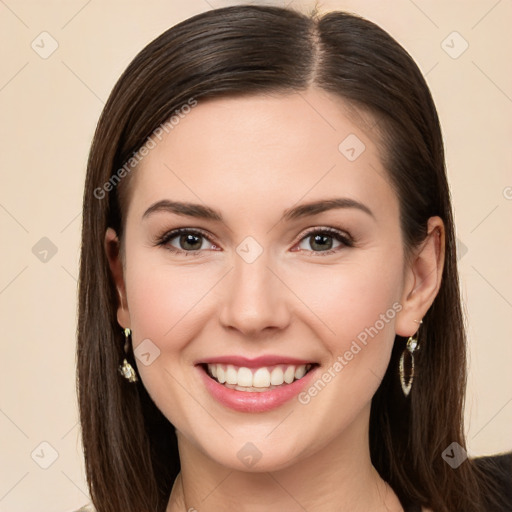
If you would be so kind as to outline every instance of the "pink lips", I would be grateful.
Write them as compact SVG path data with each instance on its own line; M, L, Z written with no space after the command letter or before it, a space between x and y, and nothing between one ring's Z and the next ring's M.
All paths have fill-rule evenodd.
M214 357L202 360L196 362L196 364L231 364L238 367L257 368L267 366L272 366L280 364L298 365L313 364L313 362L306 360L274 355L268 355L250 359L240 356L226 356Z
M272 410L284 404L299 394L302 390L308 386L317 373L318 366L310 361L280 356L263 356L253 359L249 359L238 356L222 356L198 361L195 366L207 389L214 399L228 408L241 412L263 412ZM296 380L290 384L284 384L268 391L256 392L240 391L226 387L208 375L205 365L214 363L223 364L230 364L240 367L254 368L282 364L297 365L314 364L313 368L300 379Z

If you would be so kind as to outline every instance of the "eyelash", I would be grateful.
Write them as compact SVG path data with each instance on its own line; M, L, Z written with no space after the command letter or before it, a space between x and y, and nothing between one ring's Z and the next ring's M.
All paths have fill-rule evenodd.
M187 251L176 248L167 244L173 239L182 234L190 234L205 238L211 243L215 245L208 235L200 230L188 228L180 228L167 232L157 238L154 245L161 246L175 254L184 254L188 256L202 256L203 251L202 249ZM311 228L299 239L298 243L313 235L320 234L326 234L342 243L346 247L354 247L354 240L348 233L344 233L334 228ZM333 254L344 248L342 246L337 248L324 251L306 251L316 255L325 256ZM293 252L305 251L303 248Z

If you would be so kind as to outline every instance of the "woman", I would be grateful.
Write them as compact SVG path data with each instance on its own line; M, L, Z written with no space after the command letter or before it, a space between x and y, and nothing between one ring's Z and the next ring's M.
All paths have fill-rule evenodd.
M78 388L87 477L93 503L98 512L257 510L469 512L512 509L511 454L473 460L466 458L462 411L466 381L465 341L456 264L454 229L439 122L428 87L409 54L381 28L361 18L341 12L309 16L277 7L236 6L202 13L171 28L142 50L119 79L100 118L90 153L84 198L78 334Z

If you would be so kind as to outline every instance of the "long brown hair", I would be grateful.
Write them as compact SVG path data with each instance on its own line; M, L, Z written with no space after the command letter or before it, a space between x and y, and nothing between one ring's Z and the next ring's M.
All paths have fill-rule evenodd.
M189 102L217 96L302 91L312 86L325 90L372 114L377 123L374 130L382 146L382 160L400 202L400 219L406 252L425 238L428 217L439 215L444 220L446 232L446 257L440 291L423 320L419 339L422 349L416 358L416 376L410 396L405 399L398 383L398 358L406 341L397 335L390 364L372 403L370 419L370 446L372 462L403 503L417 502L438 512L483 511L483 491L490 485L471 459L453 470L442 458L442 453L453 441L465 448L463 414L466 379L466 345L457 274L454 229L439 120L429 89L413 59L393 38L375 24L354 15L341 12L308 15L289 9L259 6L234 6L208 11L181 22L152 41L134 58L115 86L100 117L90 151L83 202L82 240L79 283L78 362L77 372L80 413L87 478L93 502L98 512L164 511L180 465L174 428L153 403L142 383L131 384L119 375L118 366L124 356L122 330L116 319L118 298L103 245L106 227L113 227L122 241L132 172L118 172L158 127Z

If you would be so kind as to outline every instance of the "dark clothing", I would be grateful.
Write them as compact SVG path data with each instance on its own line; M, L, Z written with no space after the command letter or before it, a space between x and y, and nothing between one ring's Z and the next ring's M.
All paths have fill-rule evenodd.
M488 474L492 475L499 488L498 494L505 499L506 503L504 507L497 510L489 505L485 512L512 512L512 451L502 454L475 458L474 461Z
M488 474L492 475L499 489L498 494L505 499L505 503L504 508L497 509L488 504L483 512L512 512L512 451L510 452L492 456L477 457L472 460ZM405 512L421 512L421 506L416 503L404 503L400 502Z

